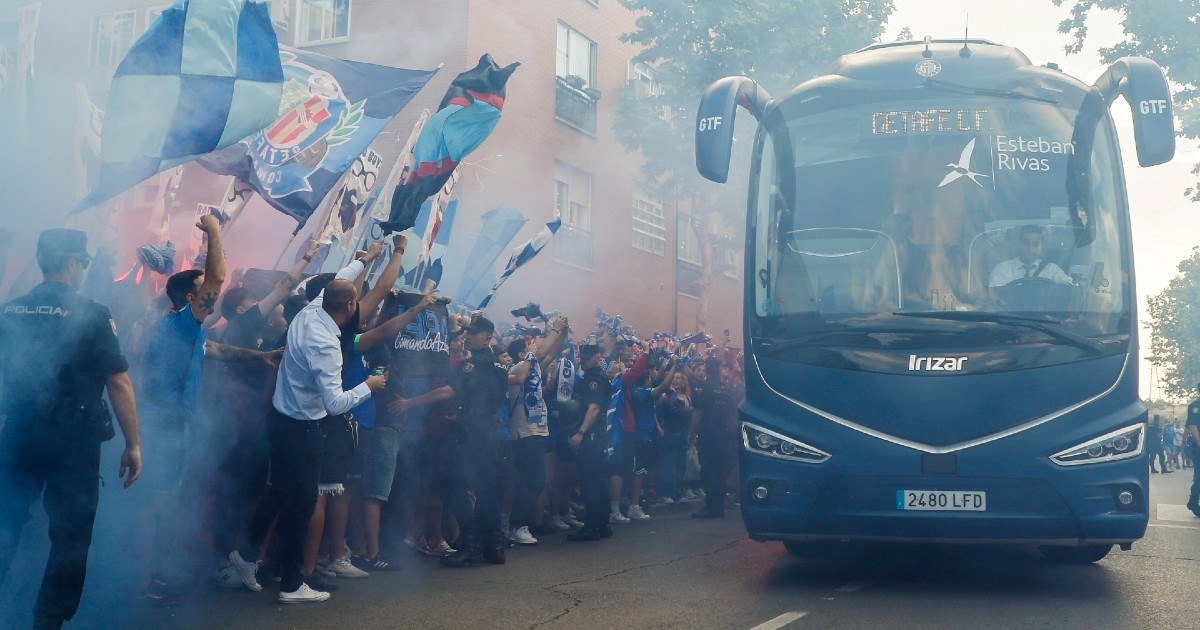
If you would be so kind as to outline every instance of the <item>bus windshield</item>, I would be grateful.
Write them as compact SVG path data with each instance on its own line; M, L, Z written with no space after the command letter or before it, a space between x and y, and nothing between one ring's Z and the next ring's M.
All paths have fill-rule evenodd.
M1103 104L1092 95L1062 96L1056 101L1013 93L926 89L908 96L891 94L872 102L860 92L853 99L791 98L767 114L759 134L751 201L752 337L764 340L786 360L805 360L805 352L783 351L811 346L972 348L1049 344L1070 350L1043 353L1033 366L1087 358L1125 347L1131 327L1125 206L1115 138Z

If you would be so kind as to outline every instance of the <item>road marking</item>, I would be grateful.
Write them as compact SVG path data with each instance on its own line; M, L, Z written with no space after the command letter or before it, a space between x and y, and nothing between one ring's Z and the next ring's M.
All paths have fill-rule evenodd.
M1156 505L1156 520L1167 521L1195 522L1197 518L1186 506L1175 504L1164 504L1160 503Z
M859 590L868 583L864 581L854 581L856 582L851 582L844 585L835 589L835 591L840 592L855 592Z
M782 614L768 621L754 627L750 630L777 630L802 618L807 615L807 612L799 611L794 611Z
M1149 523L1148 526L1151 527L1157 527L1178 529L1193 530L1200 530L1200 526L1192 525L1179 525L1163 523Z

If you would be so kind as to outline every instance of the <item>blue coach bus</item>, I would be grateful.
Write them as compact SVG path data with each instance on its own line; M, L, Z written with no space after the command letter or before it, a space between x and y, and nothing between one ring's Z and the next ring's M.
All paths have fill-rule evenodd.
M1121 58L1090 86L1049 66L1035 66L1018 50L983 40L925 41L875 45L840 58L831 71L773 99L748 77L722 78L705 91L696 120L697 167L705 178L722 183L728 178L735 109L742 106L759 121L752 152L745 261L746 400L740 410L740 489L744 522L753 540L781 540L795 555L834 540L1037 544L1048 558L1094 563L1117 545L1126 550L1144 535L1148 519L1148 476L1143 446L1146 409L1138 397L1137 321L1129 218L1121 160L1109 107L1121 95L1132 108L1138 162L1145 168L1172 158L1175 133L1168 87L1160 67L1145 58Z

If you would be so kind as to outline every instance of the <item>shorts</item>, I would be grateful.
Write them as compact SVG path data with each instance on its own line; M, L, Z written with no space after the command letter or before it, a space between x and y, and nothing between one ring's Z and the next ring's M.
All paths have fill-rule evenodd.
M341 494L348 477L351 461L357 446L357 425L344 414L324 418L319 421L322 434L322 450L321 469L319 479L319 491L323 494Z
M634 475L648 475L650 470L654 468L659 461L659 450L657 442L643 442L636 443L635 450Z
M360 492L363 497L385 501L389 499L396 472L400 446L400 430L393 426L377 426L376 428L363 431L363 462L362 477L360 481Z
M609 461L609 475L613 477L632 477L634 473L636 454L636 444L637 436L632 433L626 433L616 447Z

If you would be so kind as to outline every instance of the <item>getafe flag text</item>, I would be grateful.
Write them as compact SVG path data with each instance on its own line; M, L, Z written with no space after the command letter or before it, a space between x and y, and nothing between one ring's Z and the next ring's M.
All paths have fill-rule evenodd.
M232 175L247 182L272 206L304 224L341 178L364 153L369 145L392 119L426 84L437 71L412 70L339 60L306 51L285 49L280 52L285 79L277 120L269 127L225 150L199 160L204 167L219 174Z
M102 131L100 176L98 186L71 211L76 212L101 203L157 173L232 144L264 128L277 117L283 82L276 37L272 28L267 3L260 0L178 0L134 44L115 72Z
M415 164L407 180L398 187L393 197L389 219L380 225L386 233L402 231L412 227L423 202L442 187L462 159L481 145L498 123L504 103L506 82L519 63L500 68L489 55L485 53L475 68L458 75L451 84L437 112L424 126L413 150Z

